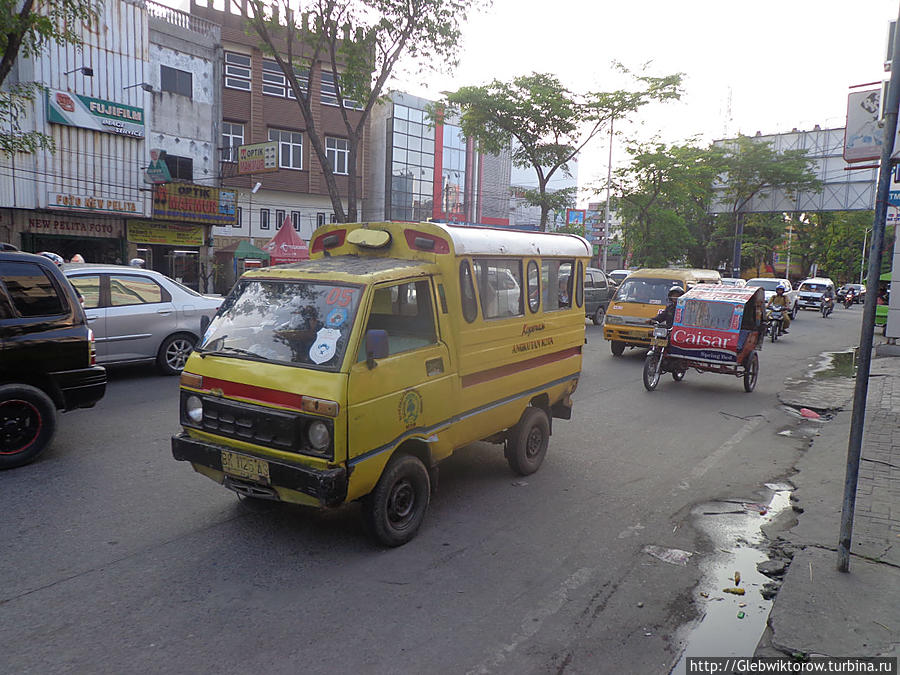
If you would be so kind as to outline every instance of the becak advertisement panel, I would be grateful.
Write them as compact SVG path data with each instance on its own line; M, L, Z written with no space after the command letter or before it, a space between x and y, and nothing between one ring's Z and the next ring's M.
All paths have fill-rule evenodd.
M675 326L670 335L669 355L700 361L716 363L735 363L738 350L739 332L702 329L685 326Z

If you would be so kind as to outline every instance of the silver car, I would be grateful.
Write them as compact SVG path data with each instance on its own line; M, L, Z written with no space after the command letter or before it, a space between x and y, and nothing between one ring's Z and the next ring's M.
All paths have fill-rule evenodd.
M89 326L93 331L96 339L97 363L106 365L147 362L155 362L162 373L173 375L180 373L201 332L201 317L205 316L211 319L223 301L221 297L204 296L155 271L127 266L73 263L61 266L65 275L81 295Z

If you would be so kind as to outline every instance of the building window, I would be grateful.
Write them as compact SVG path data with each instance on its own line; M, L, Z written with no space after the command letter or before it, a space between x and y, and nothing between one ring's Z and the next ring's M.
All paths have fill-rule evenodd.
M260 209L260 228L264 230L270 229L270 213L269 209Z
M335 224L337 222L336 217L337 216L333 213L332 214L331 212L329 221L331 224Z
M325 218L326 214L321 212L317 213L317 227L322 226L325 224Z
M330 71L322 70L320 78L321 82L321 96L320 100L322 104L338 106L337 93L337 86L335 82L334 74ZM355 101L350 99L344 98L344 107L349 108L361 109L361 106Z
M348 171L349 141L345 139L326 137L326 156L330 164L333 173L347 175Z
M235 89L250 91L251 87L251 57L247 55L231 52L225 52L225 87Z
M263 61L262 72L262 76L263 80L262 87L264 94L283 98L297 99L288 79L275 60L267 59ZM294 65L294 73L305 97L308 90L308 84L309 72Z
M291 211L291 219L293 227L295 231L299 232L301 223L301 213L297 211Z
M279 166L282 168L295 169L302 169L302 134L298 132L294 132L274 129L269 129L269 140L279 142Z
M434 214L434 171L435 129L428 124L425 110L394 104L390 135L391 171L390 196L385 215L393 220L414 221L425 221Z
M276 222L276 230L280 229L285 219L285 210L276 210L275 214Z
M179 180L189 182L193 182L193 158L183 157L166 154L165 161L166 165L173 180Z
M238 157L238 147L244 143L244 129L243 124L227 122L223 122L222 127L222 157L223 161L236 162Z
M236 212L237 210L237 215L235 223L234 222L233 227L238 228L242 227L242 219L243 211L242 207L237 207Z
M189 98L192 98L192 73L162 65L160 67L160 87L162 91L183 95Z

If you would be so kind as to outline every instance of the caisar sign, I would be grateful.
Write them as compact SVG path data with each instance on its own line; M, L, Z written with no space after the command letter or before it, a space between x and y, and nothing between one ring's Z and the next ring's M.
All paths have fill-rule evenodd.
M102 132L139 138L144 138L144 109L105 100L79 95L69 92L51 89L46 92L47 112L47 120L53 123L89 129Z

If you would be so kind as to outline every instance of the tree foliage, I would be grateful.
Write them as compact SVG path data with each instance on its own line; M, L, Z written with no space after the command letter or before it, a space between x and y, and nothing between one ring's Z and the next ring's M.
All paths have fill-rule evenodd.
M316 81L323 68L335 74L336 99L348 142L347 208L345 212L339 187L326 153L324 132L313 110L318 106L302 94L295 97L312 149L321 166L336 218L340 223L358 220L357 191L359 149L371 112L401 61L411 63L419 72L456 65L461 28L477 0L316 0L306 3L296 0L249 0L245 17L249 30L260 39L262 51L277 61L294 92L303 92L298 71L309 70L309 81ZM241 2L233 0L240 11Z
M40 132L23 130L24 119L35 98L43 91L35 82L7 82L16 60L36 55L49 43L81 45L79 30L83 24L96 21L102 5L94 0L47 0L37 3L33 0L0 0L0 152L8 156L21 152L32 152L41 148L54 149L52 138Z
M709 268L711 244L716 231L714 217L707 213L714 195L713 181L723 167L724 155L719 148L702 148L691 145L667 145L657 142L646 144L631 143L628 148L632 163L616 172L615 178L626 245L635 264L646 266L662 266L687 259L692 265Z
M681 74L659 77L632 75L637 85L635 89L578 93L570 91L553 74L533 73L513 78L509 83L496 80L484 86L467 86L447 95L445 103L460 110L463 135L476 139L484 151L496 154L512 147L512 161L518 167L535 169L539 185L530 203L541 208L541 229L546 230L548 213L555 207L553 193L547 190L548 183L557 172L571 176L568 165L593 138L615 120L627 117L648 103L680 98Z

